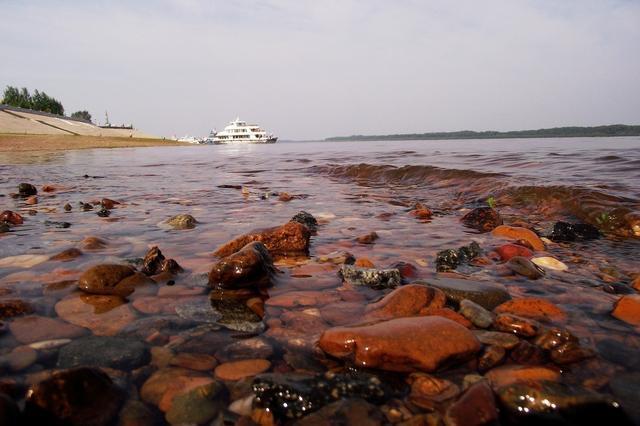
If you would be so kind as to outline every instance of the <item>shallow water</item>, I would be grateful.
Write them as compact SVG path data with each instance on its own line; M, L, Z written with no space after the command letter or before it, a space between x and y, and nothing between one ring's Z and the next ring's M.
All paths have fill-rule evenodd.
M313 258L337 250L346 250L383 268L401 260L415 265L423 279L435 276L435 256L438 251L478 242L486 252L504 242L488 234L479 234L462 226L458 220L468 209L485 204L491 196L507 224L521 219L546 236L557 220L582 221L598 226L606 235L598 240L571 244L549 244L547 252L570 266L566 273L549 273L537 282L504 274L500 264L461 268L463 276L505 284L513 297L527 296L546 297L570 313L565 326L580 338L583 345L598 352L597 358L566 368L565 381L578 383L610 377L613 372L631 370L639 365L618 365L614 355L597 348L599 340L615 339L638 353L640 346L639 330L608 315L619 296L611 293L609 280L626 286L639 271L640 240L632 237L640 208L640 138L582 138L578 139L278 143L274 145L183 147L84 150L64 152L0 154L0 210L20 211L26 223L0 235L0 259L25 254L50 256L78 245L87 236L97 236L109 242L105 249L90 251L70 262L45 261L29 268L7 266L0 269L0 289L5 289L4 298L19 298L33 303L38 315L56 317L54 305L71 294L73 286L57 291L43 289L47 284L75 279L91 265L142 257L154 244L187 270L176 279L175 292L186 301L209 300L204 288L187 296L188 290L202 286L197 277L210 269L215 259L212 254L216 247L249 230L283 224L301 209L311 213L322 223L317 234L311 238L310 259L280 260L281 274L276 285L268 291L271 296L302 289L328 291L342 286L334 268L318 268ZM57 185L60 189L50 193L38 192L39 204L30 207L8 195L22 182ZM77 204L107 197L121 202L106 219L79 209ZM172 230L162 223L180 212L193 215L199 222L194 230ZM406 213L418 201L434 210L434 218L423 222ZM371 245L356 244L353 238L375 230L381 238ZM6 353L19 345L9 333L0 338L0 349ZM20 378L32 371L51 368L51 359L12 374ZM359 289L363 301L379 298L380 292ZM278 200L279 191L301 196L286 203ZM46 224L45 220L70 222L70 228L62 229ZM131 295L129 304L141 297L160 297L154 291ZM283 314L280 309L268 310L265 320ZM285 362L277 355L271 360L275 366ZM223 188L219 185L239 185L246 189ZM73 206L71 213L63 210L65 202ZM134 310L135 317L154 316Z

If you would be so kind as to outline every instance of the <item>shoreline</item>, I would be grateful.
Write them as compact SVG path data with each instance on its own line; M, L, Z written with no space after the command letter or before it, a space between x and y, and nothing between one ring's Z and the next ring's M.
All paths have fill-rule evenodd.
M105 148L157 147L158 146L193 146L185 143L169 140L157 139L114 137L88 136L54 135L30 135L8 134L0 134L0 152L54 151L84 149Z

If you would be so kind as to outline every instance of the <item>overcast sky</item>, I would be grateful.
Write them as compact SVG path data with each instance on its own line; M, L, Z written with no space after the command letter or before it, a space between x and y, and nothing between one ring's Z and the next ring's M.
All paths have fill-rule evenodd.
M213 127L220 129L237 116L258 123L285 139L312 139L338 135L400 133L433 131L525 129L567 125L640 124L640 1L634 0L327 0L246 0L37 1L0 0L0 84L40 89L62 101L68 113L85 108L102 123L107 109L112 123L131 122L138 128L157 135L206 135Z

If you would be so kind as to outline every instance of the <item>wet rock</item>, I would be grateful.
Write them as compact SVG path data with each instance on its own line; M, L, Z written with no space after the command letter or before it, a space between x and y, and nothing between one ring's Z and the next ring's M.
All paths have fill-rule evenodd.
M118 369L128 371L146 365L151 359L148 346L144 343L136 339L119 337L109 337L87 336L75 340L60 349L57 364L58 368L68 368L84 366L103 367Z
M23 224L24 220L22 216L19 214L9 210L4 210L0 215L0 222L6 222L13 225L18 225Z
M464 226L483 232L489 232L501 225L503 222L502 218L496 210L490 207L479 207L481 208L476 208L465 214L461 219Z
M347 265L343 265L340 270L339 273L343 280L352 285L370 287L376 289L385 289L397 287L401 282L401 276L399 270L395 269L374 269L356 268L355 266Z
M622 404L623 408L632 418L636 424L640 424L640 372L636 372L632 373L624 373L616 376L609 382L609 386L613 394Z
M546 256L544 257L538 257L531 259L534 264L544 269L547 269L555 271L565 271L569 269L567 265L556 259L551 257Z
M601 236L600 232L597 228L590 224L578 223L573 224L560 221L554 224L553 232L549 235L549 239L555 242L571 242L583 240L590 240L599 238Z
M238 360L257 358L266 359L270 358L274 352L273 346L262 337L257 337L253 338L239 340L223 347L215 352L215 357L221 362L228 362Z
M549 424L566 425L601 424L632 425L631 421L624 412L620 404L612 398L586 389L555 382L541 382L533 384L516 384L499 389L497 393L500 402L505 412L506 422L517 424L524 422L528 424Z
M51 257L50 260L57 261L66 262L71 261L77 258L78 257L83 255L82 251L76 248L72 248L65 250Z
M377 233L375 232L370 232L370 233L360 236L357 237L356 240L359 244L373 244L379 237Z
M560 372L543 366L529 366L507 365L492 369L484 376L490 381L493 388L497 389L517 383L534 383L542 381L558 381L560 378Z
M519 364L526 365L539 365L547 363L549 359L547 352L538 346L532 344L525 340L521 340L510 353L510 359Z
M457 249L449 249L438 252L436 256L436 269L440 272L454 270L459 266L467 263L473 259L481 255L482 251L478 243L474 241L467 246L464 246Z
M95 335L114 335L136 319L136 317L130 306L117 296L87 295L74 294L56 303L55 310L58 316L70 323L79 326L89 328Z
M297 374L264 374L256 377L253 381L252 387L256 397L255 401L257 406L269 409L277 419L283 420L300 418L326 405L330 402L346 398L361 398L373 404L380 404L392 395L388 388L375 376L361 372L354 375L329 373L313 376Z
M82 240L82 245L84 249L91 250L98 250L106 247L107 246L107 242L97 237L91 236L87 237Z
M129 399L124 405L120 413L117 425L120 426L153 426L159 424L161 420L153 410L143 402L136 399Z
M35 186L31 184L27 183L20 183L18 187L18 192L20 196L28 196L37 195L38 192Z
M330 263L338 265L345 264L350 264L348 265L354 264L355 260L355 256L348 252L344 251L335 251L325 255L318 257L318 263Z
M398 269L400 273L403 280L408 280L416 277L418 273L418 269L412 263L400 261L395 263L391 265L388 269Z
M421 310L429 307L438 308L444 307L446 301L446 297L443 292L436 288L422 285L409 284L398 288L388 294L379 301L366 306L365 311L365 319L388 319L405 317L418 316Z
M79 277L78 286L81 290L91 294L108 295L117 295L123 297L130 295L135 290L130 286L121 284L122 281L135 273L134 269L126 265L108 264L92 266Z
M422 373L411 373L407 379L411 387L411 390L408 398L411 403L430 411L434 410L441 403L457 396L460 392L459 387L450 381L426 374Z
M0 319L5 319L12 318L33 313L34 309L32 305L22 300L18 299L5 299L0 301Z
M360 398L351 398L335 401L323 407L319 410L307 416L302 418L295 423L296 426L310 426L335 425L339 424L345 426L376 426L384 424L384 417L379 408L371 404Z
M86 329L73 325L57 319L32 315L34 316L30 316L14 318L9 327L15 338L21 343L26 344L56 339L71 339L82 336L86 333Z
M56 228L65 229L71 227L71 223L67 222L59 221L55 221L45 220L43 225Z
M149 250L145 256L141 270L144 274L149 275L155 275L162 272L161 268L164 261L165 261L165 257L156 245Z
M188 392L176 396L171 403L171 407L166 413L165 417L168 423L172 425L196 425L205 424L218 416L226 408L227 393L224 385L218 382L213 382L208 384L198 387Z
M541 239L531 230L521 227L516 227L504 225L500 225L492 231L492 235L509 239L526 241L534 250L541 251L545 249L545 246Z
M506 351L503 347L499 346L486 346L478 360L478 369L481 373L489 370L501 364L506 356Z
M10 232L10 226L5 222L0 222L0 234L1 234L5 233Z
M20 410L17 404L7 395L3 393L0 393L0 424L8 426L18 426L20 417Z
M489 345L493 345L502 347L508 350L514 348L518 344L520 340L514 334L501 332L480 330L474 330L473 332L474 334L482 344Z
M168 365L185 368L198 371L212 371L216 367L217 363L216 358L208 354L192 353L179 353L174 356L168 361Z
M187 214L181 214L174 216L167 220L167 224L175 229L183 230L186 229L191 229L195 228L196 224L198 223L196 219L192 216Z
M375 264L368 259L366 258L358 258L354 264L355 267L364 268L375 268Z
M499 284L482 281L478 281L450 278L438 278L422 281L418 281L415 283L421 283L438 288L444 292L450 302L457 304L465 298L476 303L488 310L492 310L497 306L511 298L505 287Z
M246 301L242 299L224 298L211 297L211 305L220 316L216 323L232 330L250 333L256 333L264 331L264 324L259 316L246 305Z
M102 207L95 213L100 217L109 217L111 213L110 210L104 207Z
M272 256L301 255L308 255L310 236L310 231L306 226L298 222L288 222L287 224L277 227L254 231L250 233L243 235L225 244L217 249L214 254L219 257L226 257L238 251L248 244L255 241L263 243Z
M123 392L115 386L110 378L100 370L92 368L78 368L55 373L50 377L33 386L29 390L24 412L26 424L42 425L107 426L114 420L118 413L123 400Z
M224 363L217 366L214 372L216 378L225 381L237 381L248 377L252 377L265 372L271 367L271 363L267 360L263 359L245 359L247 360L233 361Z
M306 226L310 231L315 232L317 231L318 223L315 217L309 213L305 211L301 211L295 215L291 219L291 221L300 223Z
M423 204L418 202L414 206L410 211L410 214L418 219L422 220L426 220L430 219L433 215L433 212L428 207Z
M512 244L506 244L494 249L502 261L507 261L516 256L521 257L527 258L531 258L533 255L532 251L525 247L520 245Z
M530 279L538 279L544 277L545 273L541 268L534 263L528 259L524 257L514 256L510 260L506 262L506 266L512 271L519 275L521 275Z
M494 311L496 314L507 313L540 321L562 321L566 319L566 313L559 307L546 299L538 298L520 298L507 301L495 308Z
M39 255L25 254L23 255L10 256L0 259L0 268L11 268L15 267L20 268L30 268L46 261L49 260L49 256L43 255Z
M152 374L145 382L140 389L140 396L142 400L158 407L161 411L166 412L170 410L174 399L179 395L185 394L195 389L216 382L213 378L202 373L187 369L172 367L167 367L159 370Z
M273 261L265 245L260 242L251 242L238 251L222 259L214 265L209 274L209 285L217 288L232 289L246 287L266 287L270 285L276 270L273 264Z
M445 422L446 426L476 426L496 424L498 420L498 411L494 395L490 387L485 382L479 382L469 387L461 397L454 403L449 408L446 413Z
M459 307L459 313L461 314L470 321L477 327L482 328L488 328L492 324L494 319L494 315L489 311L474 302L467 299L465 299L460 302Z
M510 314L502 313L504 314L498 314L494 322L494 326L497 330L514 334L525 337L532 337L537 335L540 328L540 324L533 320Z
M72 207L71 204L67 203L65 204L64 204L63 208L65 212L69 212L72 211Z
M0 356L0 371L7 369L10 371L17 372L26 369L36 362L38 355L34 349L28 346L17 346L10 352Z
M640 295L624 295L615 304L612 312L612 316L629 324L636 326L640 325Z
M38 198L35 196L28 196L24 201L25 204L28 205L34 205L38 203Z
M442 308L436 308L431 307L421 310L420 315L427 316L437 316L449 319L467 328L472 328L472 323L462 315L451 309L446 307Z
M121 204L118 202L107 198L103 198L100 202L100 204L102 207L103 208L109 210L113 209L115 206Z
M394 371L412 371L421 370L429 373L446 364L467 359L480 349L480 344L469 330L453 321L436 316L394 319L371 325L355 327L338 327L327 330L320 336L319 347L325 352L335 357L353 361L355 365Z
M89 211L93 210L93 205L89 203L79 202L79 206L80 210L85 211Z

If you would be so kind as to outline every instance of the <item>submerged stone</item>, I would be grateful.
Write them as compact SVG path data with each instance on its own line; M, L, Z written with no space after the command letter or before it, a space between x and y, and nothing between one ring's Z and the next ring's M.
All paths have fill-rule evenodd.
M0 215L0 222L6 222L13 225L18 225L23 224L24 220L22 216L19 214L9 210L4 210Z
M354 266L344 264L338 272L344 281L357 286L365 286L377 289L385 289L397 287L401 282L401 276L398 269L378 269L358 268Z
M387 319L416 316L420 315L421 310L431 308L440 308L444 307L446 301L446 297L442 291L433 287L425 286L421 285L409 284L396 289L377 302L367 305L365 309L365 319Z
M524 241L534 249L540 251L545 249L545 245L535 232L525 228L505 225L501 225L492 230L492 235L514 240L520 240Z
M519 275L521 275L530 279L537 279L541 278L545 276L544 270L527 258L518 256L514 256L506 262L507 267L512 271Z
M500 284L483 281L478 281L450 278L436 278L423 281L417 281L416 284L422 284L431 286L441 289L446 295L448 300L454 304L458 304L464 299L468 299L489 310L493 310L497 306L506 301L512 299L504 286Z
M454 270L459 266L466 263L482 254L482 250L477 242L474 241L467 246L464 246L457 249L449 249L438 252L436 256L436 269L440 272Z
M480 207L474 209L467 213L460 219L464 226L475 229L481 232L489 232L496 228L497 226L502 225L503 221L501 217L497 211L490 207Z
M100 336L90 336L77 339L61 348L59 352L57 366L60 368L68 368L85 366L113 368L128 371L146 365L151 359L148 345L143 342L136 339L129 338Z
M186 393L175 396L172 401L170 409L166 413L165 417L168 423L172 425L178 425L205 424L215 418L223 411L226 406L227 400L227 392L225 386L221 383L216 381L196 388Z
M599 238L601 235L600 231L593 225L582 223L575 223L573 224L560 221L556 223L555 222L553 230L549 236L549 239L555 242L572 242L582 240L590 240Z
M105 264L92 267L85 271L80 277L78 283L78 287L87 293L103 295L117 295L123 297L130 295L134 290L132 286L120 284L124 279L134 274L135 270L129 266L113 264Z

